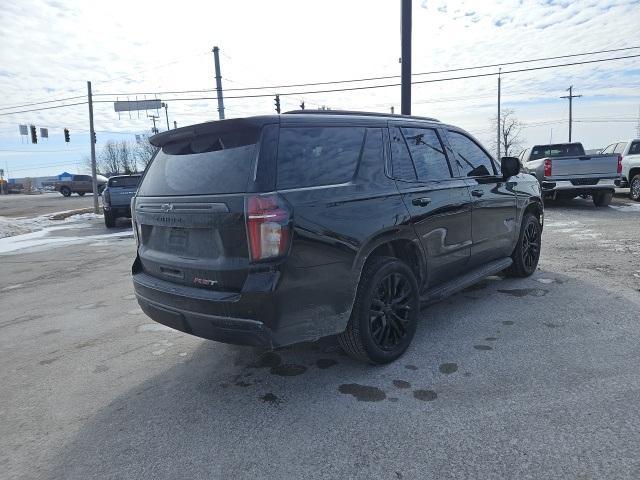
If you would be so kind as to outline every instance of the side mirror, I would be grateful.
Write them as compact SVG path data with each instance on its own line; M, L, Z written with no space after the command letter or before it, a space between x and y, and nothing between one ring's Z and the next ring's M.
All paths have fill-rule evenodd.
M505 181L509 178L518 174L521 169L521 165L519 159L515 157L501 157L501 169L503 177Z

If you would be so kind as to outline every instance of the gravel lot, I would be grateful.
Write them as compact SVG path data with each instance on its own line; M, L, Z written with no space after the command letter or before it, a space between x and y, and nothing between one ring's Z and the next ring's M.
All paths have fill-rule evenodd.
M443 479L640 478L640 206L618 197L611 208L597 209L587 200L547 206L540 269L525 281L493 277L424 311L413 346L399 362L381 368L364 365L345 358L331 339L270 353L210 342L165 329L142 314L131 292L130 269L135 248L128 224L108 233L98 218L85 225L49 232L58 242L0 256L0 474L2 478L128 479L137 478L338 478ZM70 199L52 200L65 209ZM91 197L79 199L90 205Z

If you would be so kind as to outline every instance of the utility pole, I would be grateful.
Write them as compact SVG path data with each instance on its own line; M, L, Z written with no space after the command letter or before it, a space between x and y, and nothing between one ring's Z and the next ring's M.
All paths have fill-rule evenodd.
M412 0L402 0L401 7L401 114L406 115L411 115L411 50L412 46L411 42L412 22Z
M167 128L167 132L170 128L169 126L168 113L168 104L163 102L162 104L161 102L161 106L164 107L165 111L166 121Z
M88 96L88 102L90 130L91 161L92 179L94 214L99 214L98 192L96 159L95 146L95 135L93 114L92 93L91 82L87 80Z
M214 46L212 51L214 55L214 60L216 76L216 90L217 94L218 104L219 119L225 119L224 110L223 94L222 90L221 75L219 57L219 48L216 46Z
M501 69L500 67L498 78L498 95L497 124L497 160L500 161L501 151Z
M159 120L160 117L156 115L146 115L149 116L147 117L152 119L153 123L152 133L156 134L160 132L156 126L156 120Z
M582 95L574 95L572 94L572 90L573 86L572 85L566 90L570 91L568 96L562 96L559 98L565 99L569 99L569 142L573 141L572 140L572 99L582 97Z
M636 138L640 138L640 107L639 105L638 114L638 120L636 128Z

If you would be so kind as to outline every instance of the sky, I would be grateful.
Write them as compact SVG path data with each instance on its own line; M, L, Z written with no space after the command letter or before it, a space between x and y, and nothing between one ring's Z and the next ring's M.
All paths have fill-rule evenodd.
M112 101L157 98L167 102L169 121L182 126L218 119L216 99L182 100L186 98L215 97L215 79L212 46L219 46L227 118L274 113L274 93L280 93L282 111L296 109L302 100L308 108L350 109L387 112L400 110L400 86L346 92L314 93L307 92L347 86L398 83L396 79L314 87L274 88L246 92L236 89L384 76L400 74L400 0L300 1L128 1L92 2L69 0L3 0L0 10L0 165L10 177L55 175L63 171L84 173L90 149L87 104L14 114L10 112L86 101L87 81L92 81L97 151L109 140L135 141L135 133L149 133L152 123L147 113L115 114ZM640 46L640 0L546 0L458 1L426 0L413 2L413 74L620 48ZM640 57L620 60L502 75L502 109L512 109L523 126L523 145L568 140L568 102L560 98L571 84L582 97L574 100L573 141L580 141L588 148L603 147L615 141L634 137L640 112ZM430 116L466 129L488 147L496 133L490 122L497 109L497 76L413 84L412 114ZM502 71L639 54L639 49L501 67ZM33 145L18 133L20 123L49 128L49 137ZM415 81L497 72L498 66L474 70L413 76ZM80 98L12 109L8 107L71 97ZM159 129L166 130L165 111L161 111ZM70 129L71 143L64 143L63 128ZM269 95L255 98L228 98L250 94ZM164 93L186 90L206 90L188 94Z

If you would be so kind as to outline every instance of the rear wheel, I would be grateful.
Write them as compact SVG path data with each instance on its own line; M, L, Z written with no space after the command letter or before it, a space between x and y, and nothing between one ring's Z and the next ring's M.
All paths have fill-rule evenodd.
M68 197L70 197L72 192L71 191L68 187L62 187L60 190L60 192L63 196Z
M79 196L84 196L86 192L77 192Z
M115 226L115 222L116 218L114 216L111 212L106 212L105 210L104 214L104 218L105 226L108 228L114 228Z
M376 364L384 364L394 361L406 351L415 333L419 311L419 295L417 282L414 274L407 264L393 257L375 257L365 265L357 292L351 316L345 331L338 336L338 340L344 351L354 358Z
M534 273L538 263L541 249L541 226L537 217L531 213L526 213L522 223L521 229L517 244L511 256L513 261L512 265L504 272L509 276L514 277L527 277Z
M632 179L630 185L630 198L635 201L640 201L640 174L636 174Z
M608 206L611 201L613 196L613 192L609 191L605 191L603 192L594 192L592 195L592 199L595 206L600 207Z

